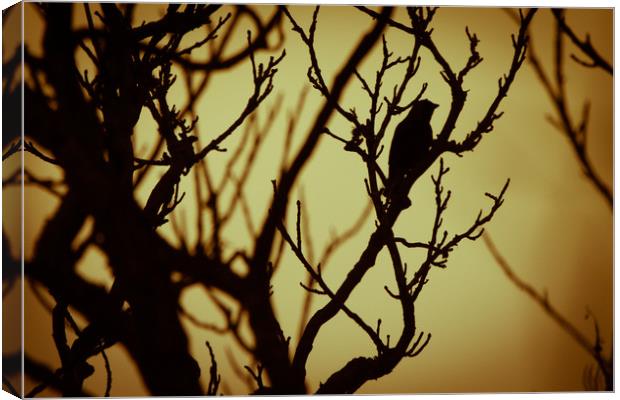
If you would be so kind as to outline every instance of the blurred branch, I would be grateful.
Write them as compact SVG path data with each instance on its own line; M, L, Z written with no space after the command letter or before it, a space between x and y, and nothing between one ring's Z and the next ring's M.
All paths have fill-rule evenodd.
M255 39L249 43L248 47L233 54L222 60L220 51L213 59L206 61L196 61L191 58L182 57L177 54L170 54L171 60L189 71L204 72L209 72L219 70L227 70L241 62L246 60L253 53L261 49L269 50L276 49L281 47L282 41L275 45L269 46L267 40L268 35L270 34L280 26L282 17L282 10L283 6L279 6L266 23L262 23L249 7L241 5L237 5L237 11L239 15L244 14L250 15L252 19L256 24L257 30L257 35Z
M22 183L25 185L31 185L38 187L59 198L62 198L62 192L58 190L65 186L63 182L39 178L33 175L29 170L25 169L23 171L23 176L21 168L19 168L2 182L3 186L18 185Z
M587 151L588 126L590 105L588 101L584 102L581 120L575 124L570 113L566 93L564 74L564 37L566 33L559 21L563 18L563 12L559 10L553 10L556 17L556 25L554 45L554 73L553 78L549 77L532 46L528 49L528 58L552 103L558 118L549 121L568 138L585 175L603 197L610 209L613 208L613 194L611 188L603 182L601 178L594 169Z
M28 152L32 154L43 161L55 165L59 165L58 161L44 154L39 150L35 146L32 142L28 141L24 141L23 150L21 145L22 143L21 139L12 144L3 155L2 158L3 161L10 157L12 155L22 150Z
M7 150L2 156L2 161L4 161L10 157L12 155L20 151L21 149L21 139L20 139L11 144L11 145Z
M48 163L55 165L59 165L58 161L57 161L52 158L47 156L37 149L32 142L26 141L24 143L24 151L30 153L34 155L40 159Z
M273 125L277 118L282 106L283 98L279 96L267 115L265 124L261 127L258 123L258 117L251 118L248 125L248 130L254 127L255 131L254 136L252 141L248 140L247 135L242 138L242 143L235 154L226 166L224 176L217 190L218 193L224 191L224 186L228 183L234 184L234 194L229 206L222 216L220 221L223 226L232 216L239 205L245 210L243 190L257 159L257 155L260 150L266 136L271 130ZM240 154L247 142L250 145L245 162L238 177L233 176L233 169L236 163L241 160ZM248 230L252 237L255 237L256 233L250 214L244 210L243 213Z
M311 286L306 286L300 282L301 286L308 291L308 295L312 293L320 295L325 295L333 300L335 296L333 291L327 285L322 276L321 266L319 263L316 270L306 258L302 250L302 243L299 226L300 224L299 212L301 205L300 201L297 201L298 212L297 223L297 236L296 241L292 239L286 228L283 224L279 224L278 229L285 240L289 245L291 249L308 273L312 279L312 282L316 282L319 286L320 290L313 289ZM370 338L381 353L385 348L385 346L374 329L367 324L359 315L352 311L344 304L341 304L342 311L358 325Z
M17 389L14 386L7 377L3 374L2 377L3 389L4 389L9 393L16 397L21 397L18 393Z
M250 57L252 64L254 91L247 103L244 109L239 116L227 129L214 139L195 156L195 161L205 157L211 150L223 150L218 146L239 127L249 114L251 114L270 93L273 89L273 79L277 70L277 66L282 60L286 54L284 50L278 58L270 57L267 66L261 63L256 65L254 58L254 53L250 51ZM248 30L248 42L251 42L251 35ZM266 82L266 88L262 87Z
M227 327L222 328L217 326L217 325L201 321L187 311L183 306L179 304L178 308L181 315L188 319L192 324L198 328L222 334L229 332Z
M222 330L222 333L231 333L239 346L245 351L250 354L254 353L253 347L242 337L240 333L242 317L244 313L243 307L241 305L236 311L225 305L214 293L208 292L209 298L220 312L221 312L227 324L225 330Z
M566 22L563 9L551 9L551 11L556 20L559 27L570 39L590 60L589 61L585 61L579 58L575 55L571 53L571 58L578 63L586 67L593 68L600 68L612 76L613 76L613 66L601 56L591 42L590 35L586 34L585 39L578 38L574 31Z
M228 12L224 18L220 17L215 27L209 32L205 38L184 49L180 50L176 53L178 57L179 56L186 55L191 55L192 51L203 46L208 42L217 38L219 29L228 21L232 14Z
M253 391L253 387L254 381L252 377L247 374L243 367L239 367L244 364L240 362L235 356L228 346L225 350L225 352L228 362L235 375L244 385L248 393Z
M483 234L483 238L487 247L491 253L497 264L508 278L517 288L525 293L536 303L543 308L544 312L559 325L559 327L577 342L596 362L605 377L605 390L613 390L613 364L612 359L606 359L602 353L602 348L600 342L600 337L597 324L595 320L596 336L595 343L592 343L550 303L546 293L540 293L529 284L520 278L501 254L491 239L490 234Z
M372 203L368 203L350 227L338 235L333 235L320 258L318 263L322 268L323 272L329 264L329 261L334 253L356 235L364 225L370 214ZM307 290L302 308L298 336L301 337L304 328L307 322L313 297L311 292ZM313 288L316 282L312 274L309 274L305 284L306 288Z
M48 387L52 388L60 392L63 387L58 371L55 372L51 370L46 366L36 361L26 354L24 357L24 373L36 382L42 382L25 395L24 398L31 398L35 397ZM87 391L82 390L79 395L81 397L96 397L95 395Z
M261 364L257 364L257 372L254 372L250 366L246 365L244 367L250 375L256 384L257 388L253 394L270 394L270 388L266 387L263 382L262 373L263 375L264 368Z

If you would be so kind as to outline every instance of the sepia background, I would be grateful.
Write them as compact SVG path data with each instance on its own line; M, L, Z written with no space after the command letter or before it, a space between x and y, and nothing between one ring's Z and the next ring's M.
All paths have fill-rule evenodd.
M567 139L547 121L554 109L527 60L499 110L505 112L475 150L459 158L451 154L443 158L451 170L443 183L453 193L443 226L453 233L469 226L481 209L489 206L484 192L498 193L508 177L511 181L504 204L486 231L521 278L548 294L549 301L590 338L594 338L593 320L584 318L588 309L598 318L606 355L612 344L613 301L612 214L605 201L583 174ZM363 386L359 393L550 391L583 390L582 373L593 361L583 349L506 278L482 240L462 243L451 255L447 270L435 269L416 306L418 328L433 335L430 344L417 358L403 360L392 373ZM293 148L301 142L323 100L307 81L308 51L285 18L283 25L285 56L275 77L273 93L255 114L257 126L265 126L273 109L276 116L245 187L255 227L260 226L272 195L271 180L277 178L290 116L299 119L292 138ZM512 53L511 36L518 28L505 10L494 8L441 8L433 20L433 37L451 65L461 68L470 54L465 27L479 36L479 51L485 60L467 76L468 101L454 133L462 137L475 127L495 95L498 78L507 71ZM324 136L292 195L304 201L306 225L317 257L337 233L342 233L370 209L364 185L365 167L355 155L343 150L342 144ZM610 75L566 61L567 94L572 113L580 115L584 101L591 101L588 151L597 174L611 187L613 154L613 83ZM227 127L243 107L251 88L251 66L248 62L214 76L198 104L198 135L203 144ZM349 6L325 6L320 9L316 43L320 66L329 83L372 20L368 16ZM308 364L308 381L312 389L352 357L373 355L373 344L350 320L339 314L320 333ZM399 306L382 288L393 285L389 261L384 251L350 299L350 305L369 321L383 319L382 332L397 334L401 323ZM210 360L204 341L208 339L213 346L225 394L246 394L249 390L236 370L252 363L228 338L200 328L185 319L192 350L207 383ZM306 293L298 284L306 280L304 269L289 251L273 280L273 303L285 334L296 344L302 306ZM51 317L27 283L25 295L25 351L34 359L55 369L59 364L51 333ZM395 233L416 242L429 240L435 208L431 174L438 172L435 164L409 193L414 205L403 213L395 227ZM570 9L566 19L581 37L588 33L605 59L612 59L613 10L607 9ZM426 81L429 85L424 96L439 105L431 121L435 131L441 127L449 109L450 93L432 57L422 49L422 65L406 95L412 100ZM25 256L27 260L43 223L58 204L56 198L37 188L25 188ZM112 368L114 396L146 395L141 379L123 347L117 345L108 350ZM323 271L326 281L336 287L364 247L375 222L369 214L360 232L337 252ZM534 48L547 70L552 71L553 17L547 9L536 14L531 30ZM188 243L196 240L196 213L193 177L187 176L180 186L188 195L174 213ZM79 263L79 272L92 281L109 286L113 279L103 254L92 246ZM202 288L188 288L182 299L184 307L200 321L221 324ZM155 124L144 110L133 137L137 155L146 158L157 137ZM42 34L41 18L30 4L25 4L25 43L35 55L40 50ZM216 180L241 140L243 126L223 144L229 151L209 155L207 162ZM240 213L225 232L228 252L252 243ZM352 80L341 101L364 117L370 105L358 81ZM410 53L411 38L390 28L384 33L390 50L403 57ZM26 153L25 164L40 177L61 180L61 172ZM102 394L106 377L101 358L92 358L96 373L84 383L86 390ZM359 72L371 81L381 61L379 46L363 62ZM153 167L135 195L143 205L161 172ZM141 4L136 11L137 19L147 21L162 14L166 6ZM289 9L304 28L309 26L313 6L294 6ZM168 102L182 108L188 99L183 84L177 83ZM335 114L328 124L331 130L347 138L352 128ZM424 255L412 249L402 251L405 261L414 266ZM180 243L169 223L158 229L170 243ZM395 68L383 89L387 95L404 71ZM239 30L230 52L246 45L245 31ZM4 229L12 231L20 219L4 217ZM253 6L265 18L273 12L273 6ZM15 159L2 165L5 178L17 165ZM11 186L3 190L4 202L20 189ZM258 62L280 53L257 52ZM83 13L76 12L75 26L84 25ZM398 8L394 19L405 20L407 12ZM188 35L195 40L206 34L202 29ZM314 298L311 309L320 308L324 300ZM378 162L387 170L387 150ZM17 256L20 243L13 241L10 249ZM85 69L89 67L86 56L77 53ZM39 382L26 381L26 392ZM577 50L567 41L567 54ZM387 145L396 125L388 129ZM305 103L299 108L301 94L305 93ZM226 15L225 6L216 15Z

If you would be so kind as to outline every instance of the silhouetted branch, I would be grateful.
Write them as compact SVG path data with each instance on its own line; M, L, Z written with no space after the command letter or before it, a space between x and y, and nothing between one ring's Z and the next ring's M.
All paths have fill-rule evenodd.
M410 27L408 27L390 18L382 18L386 23L387 25L401 30L405 32L411 33L413 32ZM364 12L372 17L376 19L380 16L379 13L376 12L364 6L356 6L356 8Z
M449 134L453 128L452 124L447 122L442 131L438 136L438 140L446 140L446 149L459 155L465 151L471 151L481 139L484 133L487 133L493 130L493 123L502 116L503 112L497 112L502 100L506 97L517 73L526 57L529 39L527 34L529 25L537 10L532 8L524 15L520 10L520 15L519 30L516 36L512 35L513 56L508 73L498 80L498 91L486 113L475 129L467 134L466 138L460 143L453 141L448 141ZM456 109L453 102L450 113L449 121L454 109L455 122L465 100L465 95L460 85L456 85L451 78L449 81L452 89L453 95L457 94L458 104ZM475 48L471 37L471 42L475 52Z
M508 74L500 78L498 92L488 109L487 113L479 123L476 129L468 134L465 140L461 143L449 140L450 135L454 128L466 99L466 93L462 87L463 79L468 72L480 63L482 59L476 49L479 41L476 35L471 34L466 30L470 43L471 54L464 68L457 74L453 70L431 38L432 29L428 31L428 26L436 12L436 8L418 8L414 7L408 9L411 22L411 28L395 21L389 20L390 25L414 36L422 46L428 49L442 69L442 76L450 87L452 96L452 104L446 121L443 128L437 138L438 144L446 150L459 154L463 152L472 150L481 138L483 133L490 132L493 128L493 122L502 115L495 112L503 99L507 94L516 74L525 58L528 39L526 33L529 25L536 11L534 8L525 15L521 14L520 27L516 39L513 35L513 42L514 54ZM378 18L377 13L365 7L357 7L374 18Z
M264 370L264 368L261 364L257 364L257 372L254 372L251 367L250 367L246 365L244 367L248 372L250 375L254 380L257 386L256 394L259 394L267 389L264 385L262 378L262 374Z
M104 364L106 372L106 386L105 390L104 397L110 397L110 393L112 386L112 373L110 363L106 353L104 350L101 350L101 354L104 361Z
M429 332L426 336L425 342L421 343L421 339L422 339L424 335L422 331L417 339L412 345L410 349L407 353L407 356L412 358L417 356L426 348L429 343L432 336Z
M210 376L207 390L206 395L209 396L216 396L221 381L221 377L219 373L218 374L217 364L214 353L212 347L208 341L204 342L208 348L211 361L211 365L209 371Z
M468 59L466 64L458 74L457 79L461 84L463 82L463 78L474 68L481 63L483 59L480 55L477 50L477 45L479 44L479 40L475 34L471 34L468 27L466 27L466 34L470 42L470 56Z
M405 238L397 237L394 242L402 244L406 247L409 248L414 248L431 249L431 245L427 244L428 243L414 242L408 242Z

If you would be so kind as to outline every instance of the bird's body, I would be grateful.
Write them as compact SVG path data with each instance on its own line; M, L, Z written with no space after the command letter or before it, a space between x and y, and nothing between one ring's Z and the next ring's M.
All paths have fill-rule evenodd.
M419 170L422 166L425 157L428 153L433 141L432 129L430 122L433 112L437 105L426 99L414 102L408 115L396 128L392 142L389 155L389 168L388 187L391 192L408 174L420 175L423 171Z

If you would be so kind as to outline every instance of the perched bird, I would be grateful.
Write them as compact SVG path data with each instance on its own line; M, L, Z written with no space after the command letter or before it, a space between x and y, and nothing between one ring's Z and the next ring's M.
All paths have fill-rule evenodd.
M389 171L387 188L389 193L393 192L406 175L413 174L420 174L424 171L418 171L419 165L429 151L433 141L432 130L430 123L433 112L438 105L425 99L414 102L407 117L397 126L392 142L389 155Z

